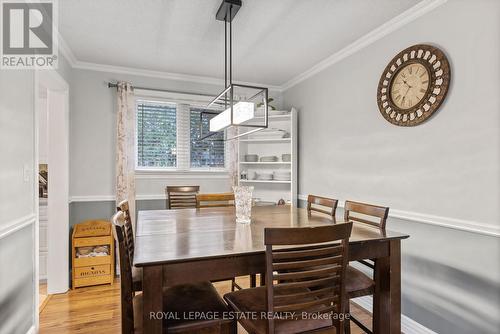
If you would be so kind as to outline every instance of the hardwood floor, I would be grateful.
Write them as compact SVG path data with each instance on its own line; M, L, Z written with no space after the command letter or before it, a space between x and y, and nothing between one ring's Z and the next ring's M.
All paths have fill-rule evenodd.
M89 334L99 333L100 334L120 334L120 285L118 279L112 286L108 285L104 285L86 288L79 288L64 294L52 295L46 304L40 315L40 334L64 334L68 333ZM371 315L366 311L355 304L351 303L351 311L359 320L371 328ZM223 294L230 291L230 282L219 282L214 284L219 292ZM241 278L236 281L243 287L249 287L249 282L248 278ZM359 334L363 333L357 326L351 323L351 334ZM240 326L238 332L241 334L247 333Z

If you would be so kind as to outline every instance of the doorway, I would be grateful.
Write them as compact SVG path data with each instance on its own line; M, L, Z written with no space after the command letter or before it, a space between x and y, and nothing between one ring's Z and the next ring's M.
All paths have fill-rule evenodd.
M35 232L35 258L37 283L36 290L37 305L42 306L41 301L52 294L63 293L69 289L69 146L69 87L66 81L54 70L35 71L35 114L36 130L35 139L36 161L35 165L39 179L35 184L35 191L38 208Z

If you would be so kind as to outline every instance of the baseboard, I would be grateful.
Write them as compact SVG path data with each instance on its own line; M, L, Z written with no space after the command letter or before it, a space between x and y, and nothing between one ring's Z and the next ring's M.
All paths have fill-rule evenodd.
M439 334L424 326L410 318L404 315L401 315L401 327L402 333L407 334ZM373 305L373 300L372 296L365 296L361 297L350 300L355 303L359 306L367 311L371 314Z

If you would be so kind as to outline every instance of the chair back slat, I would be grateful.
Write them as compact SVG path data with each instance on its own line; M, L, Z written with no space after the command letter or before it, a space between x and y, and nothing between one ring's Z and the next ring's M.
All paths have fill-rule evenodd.
M386 230L385 229L389 208L375 205L351 201L346 201L344 207L344 221L350 221L357 222L377 227L382 231Z
M125 222L124 227L129 255L130 260L133 261L134 256L135 248L134 229L131 214L130 216L129 205L128 200L124 200L119 203L117 207L118 211L122 211L124 214Z
M171 209L196 208L196 195L199 191L199 186L166 186L167 204L167 208Z
M349 239L353 223L343 223L327 226L296 228L266 228L264 237L266 248L266 287L268 312L296 312L296 314L320 314L330 312L339 314L346 311L345 277L348 260L348 251ZM335 327L339 333L342 325L338 317L331 317L332 321L331 328ZM281 321L272 317L268 320L268 332L273 334L275 327L275 321Z
M196 194L196 207L199 208L222 207L231 207L235 206L235 200L234 193L216 193L212 194Z
M338 203L338 200L319 196L313 195L308 195L307 206L307 210L309 215L314 211L328 215L335 218L335 214Z
M124 226L125 222L125 215L123 211L118 211L111 219L116 240L118 245L119 251L120 274L121 294L121 313L122 333L130 334L134 334L133 290L132 273L131 261L129 254L125 230Z

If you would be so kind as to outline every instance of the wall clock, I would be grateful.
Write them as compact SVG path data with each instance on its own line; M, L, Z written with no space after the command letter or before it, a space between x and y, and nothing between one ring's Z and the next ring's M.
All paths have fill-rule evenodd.
M377 92L377 103L382 116L390 123L401 126L416 126L430 118L438 109L446 97L450 81L450 70L449 63L444 53L439 49L429 45L419 44L410 47L402 51L391 60L385 69L379 81Z

